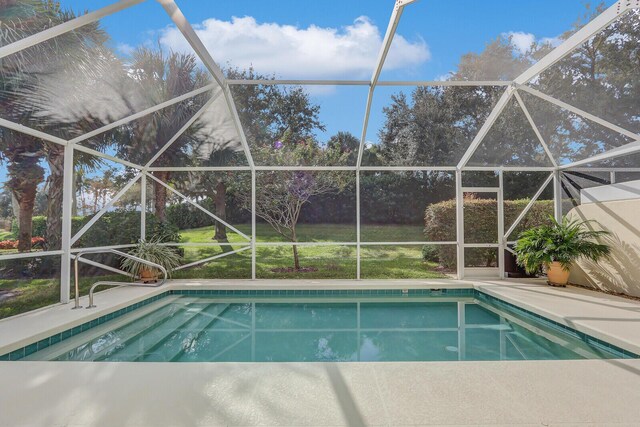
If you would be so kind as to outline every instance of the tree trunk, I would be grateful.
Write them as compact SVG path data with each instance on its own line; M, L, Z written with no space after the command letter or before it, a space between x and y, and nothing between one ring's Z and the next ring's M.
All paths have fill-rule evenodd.
M293 244L292 247L294 259L294 268L296 271L300 270L300 264L298 252L297 245ZM294 227L291 231L292 231L291 239L293 243L297 242L297 237L296 233L295 226Z
M46 222L45 245L46 250L59 250L61 246L62 214L64 173L64 147L60 145L51 143L47 143L46 150L46 156L50 171L50 174L47 179L47 205L46 214L47 218Z
M216 186L215 190L216 190L214 199L216 216L217 216L221 219L226 221L226 185L223 181L219 181ZM219 221L216 221L215 226L215 233L213 239L221 243L228 243L228 238L225 225ZM224 252L229 252L232 248L227 245L221 245L221 250Z
M19 204L19 210L18 223L19 227L18 240L18 252L28 252L31 250L32 228L32 220L38 186L42 181L44 174L43 170L33 158L25 158L24 161L11 163L8 167L10 179L6 184Z
M23 193L20 202L19 232L18 237L19 240L17 248L19 252L27 252L31 251L32 245L31 241L32 237L32 222L33 212L37 187L23 189Z
M158 222L165 222L166 218L166 211L167 191L166 187L155 181L154 182L154 203L155 215ZM156 178L165 183L169 180L170 175L170 171L156 171L152 173Z
M297 247L298 246L294 244L292 247L293 248L294 264L294 268L296 271L300 270L300 265L298 252Z

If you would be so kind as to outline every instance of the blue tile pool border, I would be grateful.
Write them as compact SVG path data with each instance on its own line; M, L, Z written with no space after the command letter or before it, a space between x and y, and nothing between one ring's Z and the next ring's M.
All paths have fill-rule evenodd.
M487 302L499 307L507 307L510 311L515 312L524 317L541 323L546 326L559 332L564 333L579 339L591 346L596 348L613 354L620 358L630 359L633 358L640 358L640 355L634 353L592 336L577 330L571 327L543 316L501 299L475 289L475 298L479 301Z
M281 290L257 289L245 290L201 289L169 290L69 329L0 356L0 361L14 361L22 359L38 351L83 332L149 304L171 295L208 296L224 297L305 296L418 296L445 297L469 297L498 306L504 307L524 317L541 323L555 330L580 339L591 346L615 355L619 358L640 358L639 355L579 331L575 329L473 288L460 288L456 289L321 289L315 290L311 289Z

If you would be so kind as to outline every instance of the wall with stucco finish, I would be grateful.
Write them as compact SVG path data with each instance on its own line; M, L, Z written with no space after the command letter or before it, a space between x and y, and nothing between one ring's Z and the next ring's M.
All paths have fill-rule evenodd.
M630 200L588 203L573 209L568 215L572 218L578 218L598 221L590 226L596 227L599 225L613 234L605 239L613 250L609 259L595 263L588 261L579 261L572 269L570 279L571 283L617 292L640 297L640 199Z

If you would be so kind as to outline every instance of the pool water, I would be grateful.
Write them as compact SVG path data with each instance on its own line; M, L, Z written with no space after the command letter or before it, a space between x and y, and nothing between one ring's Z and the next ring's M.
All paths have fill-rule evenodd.
M185 295L170 295L30 355L24 360L173 362L307 362L330 361L435 361L611 358L615 355L540 321L523 316L503 306L469 297L451 298L423 297L312 297L303 298L239 297L196 297Z

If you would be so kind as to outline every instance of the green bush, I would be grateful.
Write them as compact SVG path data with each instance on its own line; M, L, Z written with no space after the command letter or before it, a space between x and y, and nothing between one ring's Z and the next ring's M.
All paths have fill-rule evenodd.
M32 237L45 237L46 231L46 216L33 216L32 219ZM12 221L11 231L16 237L19 232L18 221L15 217Z
M464 206L464 217L465 243L497 243L497 201L493 199L465 199ZM424 231L427 241L446 241L451 240L451 236L456 236L456 200L450 200L429 205L425 212L425 227ZM549 216L553 214L553 200L548 200L536 201L524 218L508 238L511 241L516 240L518 235L525 230L540 225L550 223ZM495 260L496 250L491 248L466 251L465 258L467 265L481 266L490 264ZM524 209L530 200L526 199L519 200L508 200L504 202L505 232L510 226ZM452 245L442 245L437 248L441 264L448 268L455 268L457 259L456 247Z
M439 262L439 253L438 248L434 245L424 245L421 250L423 262L424 261Z
M166 212L166 218L167 222L174 225L180 230L199 228L212 225L215 221L212 217L188 203L179 203L167 207ZM251 216L249 212L241 207L232 194L227 194L226 205L226 221L231 224L249 223L251 220ZM198 204L212 213L216 214L216 209L213 200L209 198L198 201Z

